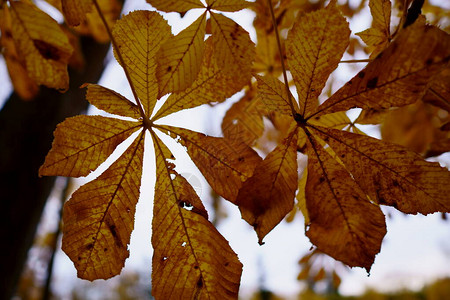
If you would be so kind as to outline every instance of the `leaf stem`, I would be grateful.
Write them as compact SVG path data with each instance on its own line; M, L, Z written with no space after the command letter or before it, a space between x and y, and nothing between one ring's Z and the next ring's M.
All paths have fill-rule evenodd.
M342 60L338 63L361 63L370 62L373 60L369 59L355 59L353 60Z
M141 116L143 118L144 126L149 129L152 125L146 116L143 108L138 96L129 71L127 66L124 60L116 41L102 12L97 0L92 0L93 3L105 27L114 49L118 60L123 69L132 92L137 105Z
M291 109L292 115L295 116L297 112L296 111L294 107L292 97L290 92L286 69L284 61L284 57L282 49L281 44L280 38L277 26L277 23L274 12L272 2L271 0L267 0L269 7L271 15L277 42L278 49L281 63L284 82L287 94L289 105Z

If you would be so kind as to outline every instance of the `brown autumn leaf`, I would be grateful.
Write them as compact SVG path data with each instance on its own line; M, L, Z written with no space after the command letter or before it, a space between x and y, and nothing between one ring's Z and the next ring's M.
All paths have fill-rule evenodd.
M136 11L125 16L117 22L112 32L114 52L129 78L131 86L136 97L134 102L114 91L95 84L87 84L87 98L91 104L109 113L137 120L131 121L99 116L79 116L67 119L57 127L53 145L40 171L40 175L85 176L98 167L114 151L117 146L138 130L142 130L131 146L105 171L96 179L80 187L65 205L63 249L75 264L79 277L91 280L111 277L119 274L128 255L128 246L133 225L135 208L138 199L143 163L144 139L147 130L152 135L157 161L152 244L154 248L152 291L156 297L164 299L173 295L190 295L202 298L237 298L242 265L228 243L208 220L208 216L200 200L186 180L174 171L173 156L157 136L155 130L168 133L184 145L209 182L218 189L222 188L225 196L234 200L243 181L250 176L260 157L244 143L208 136L184 129L154 124L162 115L152 115L160 87L155 74L157 53L170 33L170 28L158 12ZM176 111L192 107L192 103L179 101ZM216 86L204 85L201 90L207 94L212 94ZM172 286L167 284L175 272L178 279ZM212 42L206 42L207 53L212 53ZM174 236L181 238L180 244L174 244ZM215 62L214 58L204 56L204 60ZM214 101L207 98L202 104ZM214 64L211 70L218 70ZM202 70L197 78L202 78Z
M156 71L156 75L159 83L159 93L158 98L170 92L178 92L183 91L192 85L201 69L201 63L203 59L204 45L204 40L206 25L206 13L204 13L193 23L188 27L175 36L168 38L157 53L157 59L158 63Z
M239 208L243 219L253 226L258 236L259 244L263 244L262 240L266 234L272 230L286 215L293 208L295 192L297 188L298 181L297 176L297 134L296 129L289 134L284 142L267 155L265 159L257 166L252 176L246 180L240 190L236 200L236 204Z
M128 246L134 226L134 217L136 205L139 197L144 149L144 132L141 132L138 137L122 156L101 175L96 179L84 185L76 191L64 207L63 221L64 223L62 249L74 263L80 278L91 280L109 278L118 274L124 266L125 260L129 255Z
M93 10L93 2L90 0L61 0L62 10L63 14L69 25L73 26L77 26L82 23L87 21L86 15Z
M154 249L152 264L152 293L156 299L179 299L183 298L198 299L236 299L239 288L242 265L226 240L208 220L207 212L191 185L180 175L173 170L173 163L168 161L173 156L163 143L156 135L152 134L155 146L157 179L155 189L155 203L152 224L153 229L152 242Z
M67 70L67 66L73 50L68 39L56 21L32 4L28 4L24 2L10 1L10 8L12 23L12 29L11 33L20 56L24 57L26 68L29 76L39 85L43 85L64 91L68 88L69 80Z
M345 49L349 32L348 25L337 9L332 4L312 14L301 15L288 35L287 46L287 58L298 91L299 113L294 99L280 93L275 97L273 91L281 90L281 85L274 80L261 81L261 77L257 77L259 97L267 102L267 109L284 112L292 118L299 130L299 140L303 135L307 137L306 153L308 157L308 168L305 192L307 215L309 219L306 234L320 250L351 266L361 266L369 270L381 246L381 242L386 232L383 215L377 204L391 205L406 213L417 213L446 212L450 210L450 204L448 199L450 176L448 171L435 163L426 162L418 155L401 147L358 134L342 131L346 129L360 132L349 120L344 111L350 108L378 109L405 105L420 99L426 90L427 86L446 64L450 55L449 36L437 28L417 23L403 30L388 48L348 83L317 108L315 104L329 75L337 64ZM269 186L268 181L262 178L247 186L259 173L264 161L256 168L253 176L246 181L239 194ZM268 201L279 202L280 197L272 197L247 208L256 216ZM321 69L321 63L313 64L303 65L304 61L323 61L329 59L334 63ZM311 35L327 37L323 41L307 43L303 42ZM274 161L274 168L282 169L282 160ZM327 43L334 46L337 39L340 47L328 47ZM330 35L329 31L337 27L338 31ZM328 22L337 25L331 28L327 26ZM325 53L320 52L322 48L330 49ZM313 27L308 20L316 20ZM293 194L286 201L293 202ZM297 184L297 171L293 177ZM308 57L300 62L298 57ZM261 242L263 236L257 232Z

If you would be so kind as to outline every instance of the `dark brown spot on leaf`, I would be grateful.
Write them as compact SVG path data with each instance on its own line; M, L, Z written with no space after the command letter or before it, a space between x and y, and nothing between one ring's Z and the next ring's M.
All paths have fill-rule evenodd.
M86 244L86 248L89 250L90 250L94 247L92 243L91 243L87 245Z
M36 48L39 52L45 59L58 61L61 57L60 50L52 45L46 42L39 40L33 40L33 43Z
M376 87L378 81L378 77L375 77L371 79L367 82L367 88L371 89Z
M202 288L203 286L203 281L201 276L197 282L197 286L198 288Z
M365 77L365 73L366 72L362 71L358 73L358 77L360 78L364 78Z
M170 72L172 70L172 66L168 66L167 71L168 72Z

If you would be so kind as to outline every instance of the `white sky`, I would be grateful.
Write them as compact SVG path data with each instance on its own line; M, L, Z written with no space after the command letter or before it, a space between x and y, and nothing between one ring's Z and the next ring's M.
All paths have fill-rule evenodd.
M361 294L367 286L385 290L393 290L405 287L418 289L425 283L444 276L450 276L450 224L441 220L439 215L419 216L404 216L389 208L382 208L395 217L387 220L388 233L385 238L381 251L377 256L369 278L364 269L353 269L344 276L340 291L343 295ZM299 292L301 287L296 278L300 270L297 263L300 257L309 251L311 244L304 234L303 219L297 218L292 224L282 223L266 236L264 246L258 246L256 235L251 227L241 219L238 209L233 205L225 202L229 216L218 228L238 255L244 267L241 285L241 295L243 299L258 287L262 278L266 288L278 294L288 296ZM130 250L130 257L126 262L124 271L131 269L137 269L147 274L150 279L152 250L151 245L151 218L154 181L154 156L152 151L146 151L144 175L136 216L135 229L132 235ZM226 110L237 97L214 107L204 106L175 114L164 120L166 124L177 125L216 136L220 134L220 123ZM210 205L208 184L179 145L168 139L169 148L176 149L177 165L177 172L191 174L200 181L200 195L211 216L213 212ZM115 61L108 65L100 83L132 99L132 95L121 69ZM76 282L76 271L67 256L60 251L55 262L55 286L59 286L63 292L65 285ZM180 19L178 14L164 14L175 34L192 22L203 11L197 10ZM251 33L253 40L255 36L251 25L252 14L245 11L230 16ZM5 70L2 57L0 63L0 100L8 95L11 88ZM353 34L370 26L371 19L367 14L350 23ZM340 84L344 83L356 73L354 67L342 63ZM127 5L126 10L150 9L150 6L142 1L126 1ZM55 213L56 205L50 206L48 214ZM92 108L91 113L100 113ZM102 168L108 165L108 160ZM95 282L101 285L102 281Z

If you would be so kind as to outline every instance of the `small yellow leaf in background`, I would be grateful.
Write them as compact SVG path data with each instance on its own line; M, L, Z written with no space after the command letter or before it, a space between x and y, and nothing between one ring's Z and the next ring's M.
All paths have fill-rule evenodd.
M373 19L371 28L359 33L355 33L365 42L368 47L368 51L371 53L370 57L373 58L375 57L387 47L391 38L390 31L391 4L390 0L370 0L369 5L370 9Z
M306 118L315 110L318 104L318 97L321 93L327 79L331 73L338 65L344 52L348 45L350 32L348 23L335 6L330 4L328 7L299 17L289 33L286 44L287 50L288 62L297 90L299 100L301 115Z
M204 13L193 23L188 27L175 36L168 38L157 53L157 64L156 74L159 84L159 93L158 98L170 92L180 92L191 86L197 77L202 65L204 49L204 40L206 24L206 13Z
M155 8L162 11L167 12L178 12L183 14L187 12L188 10L196 8L204 8L204 6L201 2L200 0L147 0L147 2Z
M73 177L86 176L92 171L96 169L113 152L116 147L140 127L142 123L126 121L98 116L85 116L82 115L70 118L67 118L64 122L60 123L54 133L55 138L53 142L52 147L39 171L39 176L69 176Z
M24 57L21 57L18 52L14 41L12 37L12 24L11 17L8 6L4 5L2 9L0 9L0 29L2 33L0 39L0 45L3 50L2 54L5 60L9 75L15 91L23 100L30 100L39 92L39 88L35 81L30 78L26 69L26 65Z
M140 190L144 149L144 131L139 136L120 158L114 163L101 175L96 179L84 185L74 192L70 200L65 204L63 218L64 225L63 232L62 249L74 263L78 273L78 277L90 280L110 278L120 273L129 254L128 246L134 226L134 216Z
M386 233L384 214L378 206L370 203L366 196L344 167L331 157L314 138L310 136L307 149L308 161L308 176L306 186L306 204L310 223L307 229L306 234L319 250L351 266L357 266L364 267L369 271L374 261L376 254L380 251L382 239Z
M233 12L241 10L250 6L252 3L242 0L207 0L206 2L208 6L212 9L227 12Z
M153 230L152 243L154 250L152 262L152 294L157 299L236 299L239 288L242 265L228 243L217 230L208 220L205 208L192 187L185 178L175 172L172 168L172 164L166 160L173 157L169 150L156 135L152 133L156 151L156 166L157 178L156 182L152 226Z
M376 203L392 206L405 213L415 214L419 213L424 214L450 211L450 172L437 163L424 161L418 154L403 147L378 140L370 137L322 127L318 128L313 132L328 143L366 194Z
M193 161L202 173L214 191L226 199L234 203L239 190L242 186L242 183L252 175L255 167L261 160L258 154L244 143L239 141L209 136L196 132L185 129L165 126L169 132L179 136L180 140L179 142L187 148L187 151Z
M56 21L33 5L15 1L11 1L12 35L17 47L17 49L21 56L25 57L26 66L29 76L38 84L63 91L68 88L69 80L67 70L67 66L73 50L66 36Z
M262 162L257 165L252 177L246 180L240 190L236 200L236 204L239 208L243 219L253 226L258 236L259 243L263 244L262 239L293 209L295 193L298 184L297 165L297 132L296 128L286 139L271 152L266 157Z
M109 113L119 115L119 116L130 117L136 119L140 119L140 114L136 104L133 103L129 100L115 91L111 90L99 85L93 84L86 84L81 87L87 87L87 91L86 98L90 103L96 107Z
M420 99L433 76L440 72L447 62L450 56L450 35L435 27L415 23L402 31L386 50L335 93L329 99L319 106L317 113L321 114L347 110L354 107L359 107L365 109L380 109L410 104Z
M118 49L114 49L117 57L117 51L120 51L124 60L125 66L130 74L132 83L148 117L150 116L156 103L158 92L158 81L155 74L157 66L155 57L161 46L171 35L171 31L170 27L164 19L157 12L143 11L135 11L125 16L117 22L113 29L113 35L116 41Z
M93 4L92 0L61 0L62 7L62 11L69 25L74 26L80 25L81 23L86 21L86 14L93 10Z

